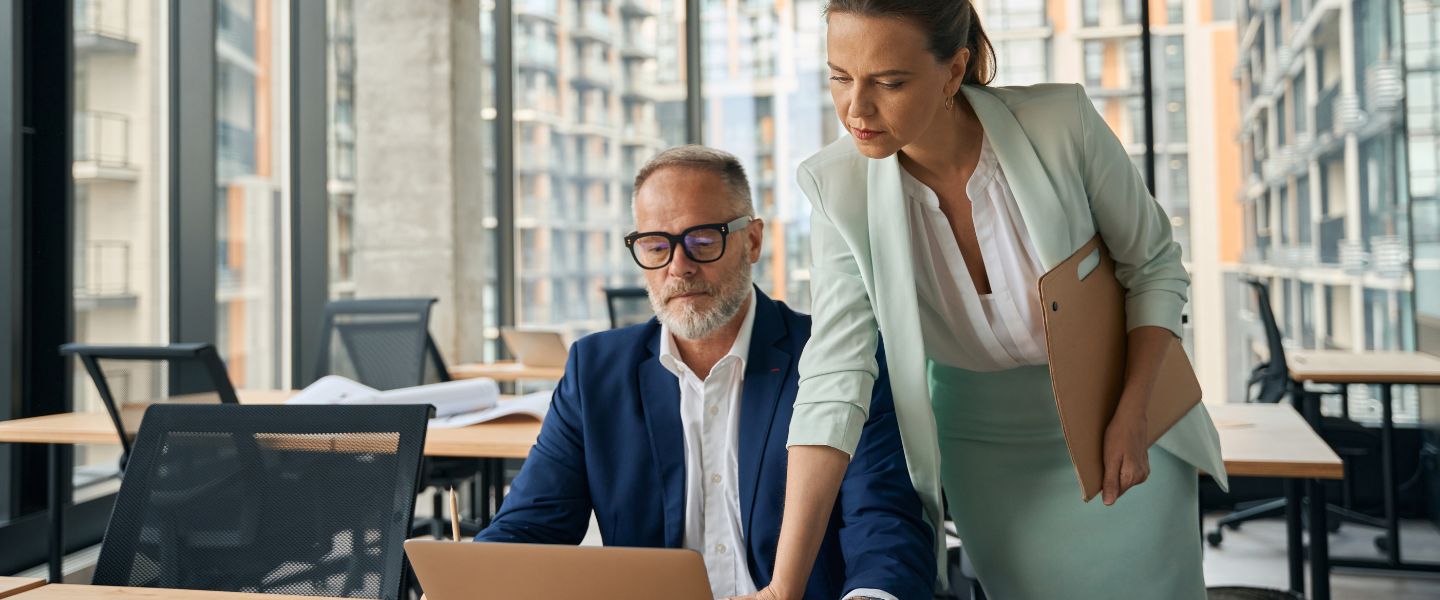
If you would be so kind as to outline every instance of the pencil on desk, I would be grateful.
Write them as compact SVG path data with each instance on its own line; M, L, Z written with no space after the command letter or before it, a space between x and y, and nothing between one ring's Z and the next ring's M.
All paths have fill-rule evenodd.
M460 541L461 534L458 497L454 488L452 486L449 490L450 516L452 531L452 536L455 541Z

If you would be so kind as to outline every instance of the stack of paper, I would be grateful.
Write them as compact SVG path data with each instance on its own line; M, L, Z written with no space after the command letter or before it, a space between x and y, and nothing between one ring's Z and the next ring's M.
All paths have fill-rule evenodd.
M502 401L496 406L482 410L430 419L429 426L433 428L457 428L487 422L507 416L516 415L524 415L543 421L549 409L552 392L546 391L528 394L514 399Z
M289 400L287 404L428 404L436 407L436 417L448 417L453 415L470 414L495 407L500 397L499 387L494 380L483 378L446 382L384 391L380 391L343 377L331 375L321 378Z

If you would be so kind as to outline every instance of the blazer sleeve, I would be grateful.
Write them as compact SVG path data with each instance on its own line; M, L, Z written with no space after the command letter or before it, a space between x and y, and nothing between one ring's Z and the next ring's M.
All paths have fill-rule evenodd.
M1181 312L1187 300L1189 277L1181 262L1181 247L1173 238L1169 218L1150 194L1141 175L1134 166L1123 145L1097 111L1082 87L1076 86L1076 101L1079 113L1082 173L1084 186L1096 227L1116 263L1116 276L1127 291L1126 301L1127 331L1143 326L1166 327L1178 336L1182 335Z
M881 375L874 390L869 421L864 426L862 438L842 482L837 505L842 522L839 534L846 567L845 592L860 589L882 590L902 600L932 598L937 566L934 550L934 531L925 519L922 503L911 483L881 352Z
M853 456L866 421L873 388L879 372L876 355L879 334L874 314L854 254L826 213L820 198L820 191L816 178L809 168L802 164L797 174L799 184L812 205L811 218L812 263L810 272L813 319L812 333L799 361L799 384L789 431L788 446L812 445L833 447Z
M592 505L586 469L581 414L581 342L572 346L563 376L552 397L552 401L536 443L511 486L501 509L490 525L476 536L475 541L488 542L563 544L578 545L586 534Z

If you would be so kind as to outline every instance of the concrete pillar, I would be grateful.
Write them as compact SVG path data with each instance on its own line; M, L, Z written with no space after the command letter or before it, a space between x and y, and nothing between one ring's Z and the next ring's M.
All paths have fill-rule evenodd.
M355 208L355 297L433 296L438 299L429 327L449 364L480 359L484 345L484 282L491 269L491 252L482 222L486 198L491 192L480 149L486 144L481 110L481 79L485 75L480 43L480 0L356 0L355 11L357 66L356 75L357 174Z

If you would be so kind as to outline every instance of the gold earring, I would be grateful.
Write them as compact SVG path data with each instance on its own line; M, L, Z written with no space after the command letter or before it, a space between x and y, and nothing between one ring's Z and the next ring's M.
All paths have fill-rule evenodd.
M944 108L948 111L953 109L955 101L953 95L951 95L946 97L944 101Z

